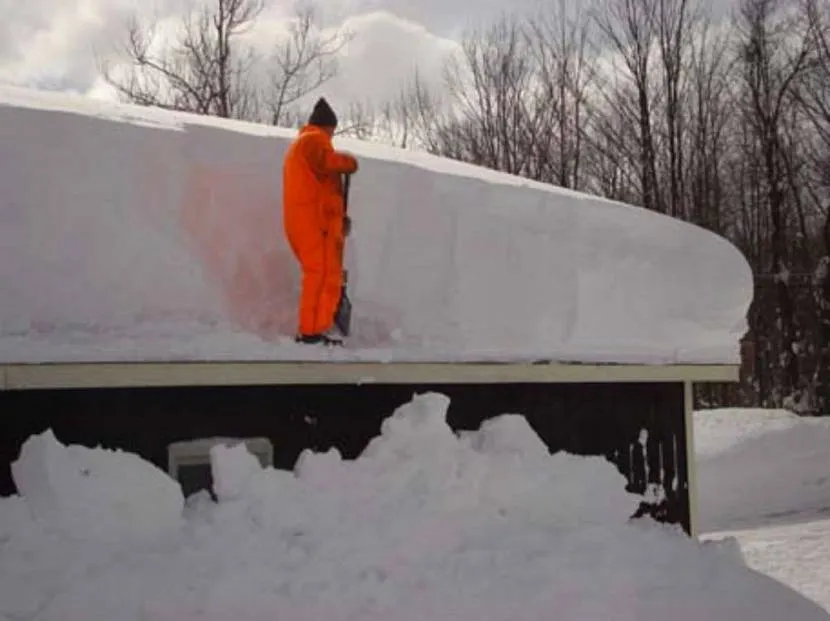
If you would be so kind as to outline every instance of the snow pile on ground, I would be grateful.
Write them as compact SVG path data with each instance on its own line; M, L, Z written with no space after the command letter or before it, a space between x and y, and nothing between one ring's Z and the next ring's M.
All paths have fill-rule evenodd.
M830 611L830 454L830 418L813 418L798 416L785 410L739 409L698 410L695 414L695 440L698 459L698 493L701 515L701 527L707 542L714 541L731 548L736 545L750 567L790 586Z
M701 492L699 504L699 525L704 532L756 527L795 517L820 516L830 511L830 418L806 418L781 410L726 409L698 412L695 416L695 432L696 452L699 457L697 480Z
M739 546L741 555L750 567L791 587L830 611L830 519L793 520L791 523L737 531L729 531L716 535L715 539L720 540L725 537Z
M176 530L180 525L184 500L179 485L156 467L132 454L121 451L97 450L78 445L62 446L50 429L43 433L29 438L22 446L20 456L11 466L16 486L35 517L48 527L74 538L96 541L118 541L126 539L152 539Z
M31 520L26 497L0 500L0 618L50 620L241 620L288 619L294 621L467 619L663 621L668 614L679 621L707 618L764 621L829 619L827 614L797 593L747 569L737 557L714 546L697 544L677 531L646 520L628 521L639 499L624 492L623 478L603 459L550 454L522 417L505 416L489 421L478 431L454 435L446 424L447 398L425 393L398 410L358 460L344 462L336 452L304 453L293 472L257 468L238 448L214 450L212 467L222 481L224 500L214 504L204 492L190 497L184 511L185 521L175 533L164 533L152 540L107 543L69 539ZM116 508L105 503L98 508L103 519Z
M716 408L696 412L694 420L695 430L696 451L699 457L710 457L724 453L743 442L759 438L770 433L789 430L805 425L823 426L822 419L811 419L799 416L789 411L780 409L746 408Z
M300 275L283 236L281 217L281 160L295 131L5 87L0 94L0 362L339 358L370 360L561 360L627 362L735 362L752 293L751 270L737 249L721 237L667 216L440 158L356 141L338 141L338 146L354 152L362 160L349 203L355 227L346 252L355 324L349 348L332 353L293 344Z

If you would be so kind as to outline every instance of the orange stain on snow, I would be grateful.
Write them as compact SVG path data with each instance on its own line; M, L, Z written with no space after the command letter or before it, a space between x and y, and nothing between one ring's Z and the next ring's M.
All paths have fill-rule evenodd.
M295 328L294 271L293 259L283 237L280 198L276 191L257 180L257 175L203 166L194 166L187 176L181 211L181 223L206 271L221 291L230 317L241 326L265 338L272 338L281 334L291 334Z

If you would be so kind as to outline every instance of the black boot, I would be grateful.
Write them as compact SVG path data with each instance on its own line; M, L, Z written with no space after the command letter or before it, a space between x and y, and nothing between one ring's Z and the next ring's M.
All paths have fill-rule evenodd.
M303 344L322 344L328 346L342 346L342 341L330 337L324 334L318 334L306 335L300 334L295 337L295 342Z

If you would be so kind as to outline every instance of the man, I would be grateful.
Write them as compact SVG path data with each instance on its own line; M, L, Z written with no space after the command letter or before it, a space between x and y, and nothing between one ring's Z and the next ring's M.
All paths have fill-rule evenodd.
M342 250L349 226L345 217L341 181L341 175L355 173L359 167L354 157L334 150L331 140L339 120L325 99L321 98L317 101L307 123L287 150L283 166L283 224L288 241L302 269L302 277L297 342L337 344L343 339L335 327L334 320L341 293L343 273Z

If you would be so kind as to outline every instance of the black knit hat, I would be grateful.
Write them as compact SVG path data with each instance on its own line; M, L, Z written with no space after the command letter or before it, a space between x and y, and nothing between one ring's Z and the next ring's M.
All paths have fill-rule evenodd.
M322 127L336 127L338 123L337 117L332 109L325 99L321 97L316 103L308 122L310 124Z

